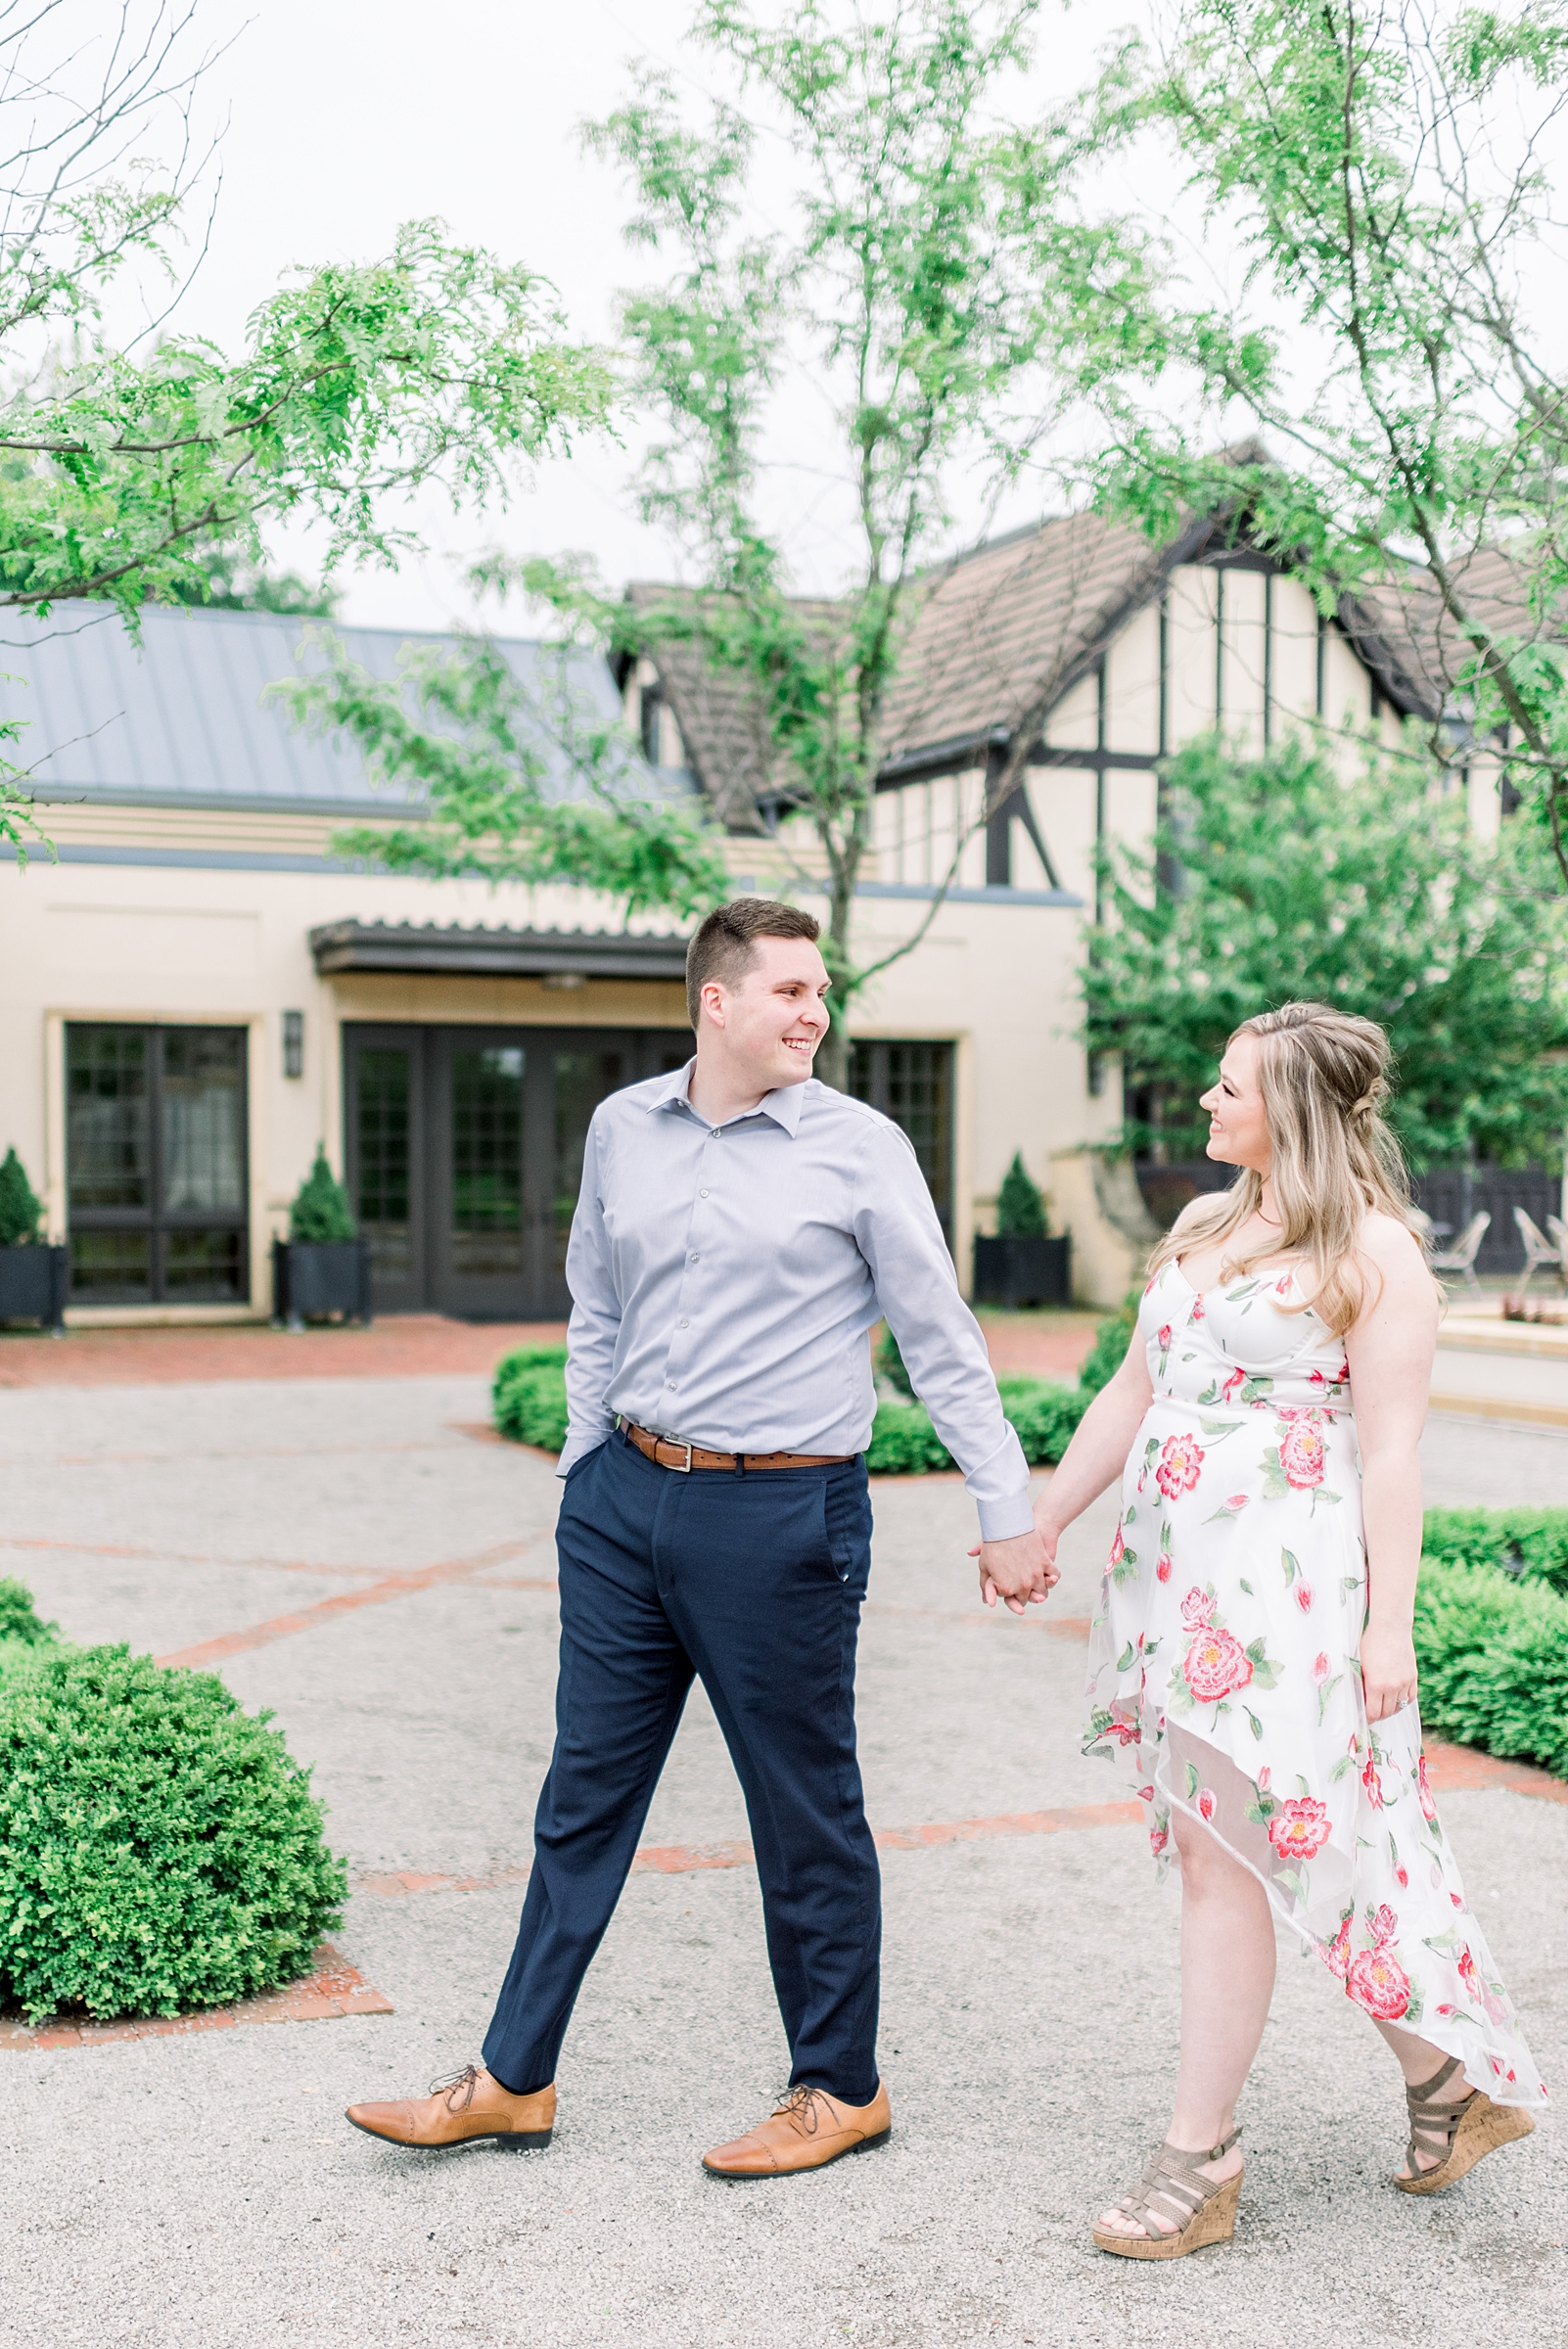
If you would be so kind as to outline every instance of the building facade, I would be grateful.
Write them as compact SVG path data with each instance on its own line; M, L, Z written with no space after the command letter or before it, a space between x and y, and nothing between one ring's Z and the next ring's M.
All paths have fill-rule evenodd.
M345 1180L373 1248L377 1309L550 1318L565 1311L564 1255L588 1115L604 1093L688 1057L681 938L577 891L405 877L348 864L333 848L341 827L419 815L376 787L349 745L300 734L265 690L310 657L298 622L272 615L149 611L138 649L112 614L39 623L9 656L0 715L23 721L41 821L58 852L0 865L0 1148L14 1143L71 1255L74 1321L267 1317L270 1248L319 1142ZM856 939L862 962L907 940L956 852L958 874L918 947L893 964L855 1004L853 1084L910 1132L962 1274L1016 1149L1074 1236L1080 1294L1114 1301L1146 1235L1132 1176L1095 1152L1122 1120L1116 1071L1091 1068L1078 1039L1077 974L1101 845L1148 836L1161 756L1216 723L1259 746L1286 725L1391 730L1421 696L1365 612L1324 622L1299 581L1206 525L1163 551L1113 526L1079 517L1012 535L950 567L925 593L894 707ZM677 653L613 675L590 656L573 656L574 686L601 716L623 712L664 788L698 791L725 828L734 890L799 894L811 844L767 807L765 760L733 695ZM1022 727L1031 746L1022 785L982 822L988 775ZM376 675L393 674L400 636L342 629L348 653ZM549 655L519 641L499 648L522 677Z

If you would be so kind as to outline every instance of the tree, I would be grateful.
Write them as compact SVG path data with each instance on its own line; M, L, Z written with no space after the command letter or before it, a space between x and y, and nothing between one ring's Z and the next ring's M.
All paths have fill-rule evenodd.
M331 631L317 630L313 642L324 666L269 689L307 728L346 732L356 744L372 778L424 806L421 821L403 826L347 828L333 838L336 853L425 877L480 876L492 882L574 883L619 899L626 915L663 908L683 916L704 911L729 894L718 836L689 805L650 794L622 727L604 721L574 683L567 648L542 649L536 675L520 678L495 644L477 637L452 648L404 647L394 679L376 678L348 658Z
M1356 590L1383 617L1394 651L1437 713L1428 748L1441 762L1462 765L1481 744L1501 750L1505 780L1545 827L1562 879L1568 882L1568 407L1556 327L1556 225L1545 161L1568 71L1568 16L1558 0L1527 0L1511 12L1407 0L1369 10L1343 0L1186 0L1165 51L1123 50L1101 95L1105 145L1156 141L1173 148L1203 211L1205 244L1237 247L1246 268L1239 294L1221 304L1188 301L1167 253L1144 239L1128 308L1082 304L1070 324L1081 387L1096 400L1108 432L1096 480L1100 498L1164 536L1182 510L1226 506L1312 581L1325 612ZM1263 432L1265 450L1238 462L1211 453L1241 419Z
M1294 738L1260 759L1237 756L1212 736L1181 750L1166 769L1166 815L1148 854L1124 850L1108 859L1109 921L1091 934L1083 983L1089 1049L1122 1055L1127 1090L1152 1093L1154 1119L1129 1140L1161 1143L1173 1157L1201 1154L1208 1123L1196 1104L1240 1021L1293 998L1319 999L1381 1022L1390 1035L1400 1074L1393 1120L1416 1167L1462 1157L1470 1145L1501 1163L1529 1163L1560 1152L1568 1100L1568 911L1547 886L1547 860L1539 835L1510 827L1492 845L1478 839L1458 798L1412 786L1409 760L1374 756L1347 782L1324 754ZM1177 891L1156 885L1160 869L1178 871Z
M140 134L169 96L188 95L201 65L180 79L169 60L192 13L150 5L144 42L117 41L103 85L76 99L70 59L38 62L37 42L52 26L60 1L0 9L0 147L10 132L12 161L0 167L0 339L9 389L0 404L0 604L45 614L62 601L100 597L117 606L132 630L147 599L189 599L210 589L213 561L264 570L264 530L289 516L324 529L326 576L349 561L393 564L417 539L386 517L390 501L438 484L454 499L505 503L515 464L606 413L611 381L594 353L567 343L550 289L525 267L450 242L437 220L408 223L382 260L303 271L257 306L239 359L162 323L144 347L116 348L103 323L106 294L134 264L171 271L185 183L160 184L146 166L111 176L128 138ZM0 768L0 832L21 850L29 819L20 765Z
M704 125L689 126L669 73L644 66L629 99L589 136L623 169L635 198L628 242L674 264L666 282L625 298L621 323L635 359L634 389L657 436L640 480L642 514L669 528L694 587L634 607L598 595L572 565L527 564L512 576L623 651L653 653L683 642L747 690L764 739L783 848L801 845L796 883L828 892L825 941L841 1014L817 1061L829 1082L847 1083L848 1038L841 1015L857 990L923 937L957 867L957 854L919 927L889 953L862 965L853 931L855 889L867 849L886 710L913 605L951 528L946 497L959 467L985 467L995 489L1015 478L1052 411L1051 320L1074 285L1098 282L1102 247L1080 230L1071 191L1090 134L1064 117L1026 127L1001 121L996 109L1007 78L1025 63L1036 0L918 0L886 19L857 16L840 31L807 0L764 25L738 0L702 0L691 36L777 119L800 167L797 217L789 230L752 231L742 210L758 130L734 105L715 103ZM853 517L854 559L840 593L808 604L792 595L784 557L762 521L762 452L787 361L794 353L829 403ZM1032 736L992 780L980 823L1011 793Z

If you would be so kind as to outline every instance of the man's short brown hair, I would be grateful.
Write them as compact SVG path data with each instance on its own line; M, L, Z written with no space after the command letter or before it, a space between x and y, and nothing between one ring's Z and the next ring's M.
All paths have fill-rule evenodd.
M701 990L710 980L733 987L757 961L757 940L766 937L817 941L821 924L810 914L781 901L753 897L739 898L717 907L706 917L689 944L686 968L686 988L689 1017L695 1031L699 1021Z

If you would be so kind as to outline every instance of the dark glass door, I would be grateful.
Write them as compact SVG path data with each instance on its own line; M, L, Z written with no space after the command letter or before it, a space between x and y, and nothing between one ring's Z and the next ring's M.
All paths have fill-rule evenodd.
M67 1161L72 1295L79 1304L241 1303L249 1297L246 1031L238 1028L71 1024L67 1029Z
M683 1065L692 1047L685 1032L364 1026L346 1028L346 1160L349 1189L372 1251L374 1298L378 1312L432 1309L472 1319L559 1318L570 1310L564 1263L589 1121L600 1100L627 1083Z
M351 1030L346 1064L346 1159L349 1193L371 1252L373 1297L378 1312L415 1311L426 1303L424 1153L417 1144L425 1128L425 1033L419 1027Z
M891 1118L909 1137L950 1250L952 1243L952 1044L948 1041L855 1040L851 1049L851 1092Z

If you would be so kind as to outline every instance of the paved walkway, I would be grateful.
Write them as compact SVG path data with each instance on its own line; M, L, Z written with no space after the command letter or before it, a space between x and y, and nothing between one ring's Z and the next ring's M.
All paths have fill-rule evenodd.
M1084 1630L1107 1532L1103 1508L1075 1533L1051 1612L1021 1623L972 1603L966 1498L953 1479L884 1483L858 1700L869 1810L883 1848L888 1922L883 2051L898 2126L885 2151L808 2179L732 2188L702 2177L696 2154L760 2114L788 2066L767 1979L744 1812L711 1712L694 1700L646 1826L644 1854L583 1994L561 2071L562 2128L549 2153L516 2160L484 2148L428 2161L376 2146L342 2124L346 2100L416 2090L475 2052L510 1945L551 1726L555 1482L538 1456L480 1440L484 1383L474 1374L39 1388L0 1396L0 1572L21 1572L69 1633L216 1665L248 1705L273 1707L296 1754L310 1761L356 1885L338 1949L392 2008L90 2047L5 2051L2 2341L224 2348L245 2343L651 2345L1122 2344L1155 2334L1198 2344L1549 2340L1568 2330L1564 2142L1550 2124L1443 2199L1413 2204L1385 2186L1402 2142L1399 2087L1383 2050L1315 1964L1286 1963L1247 2111L1249 2167L1238 2245L1157 2271L1094 2255L1086 2217L1132 2177L1166 2121L1175 2032L1176 1899L1160 1891L1103 1770L1077 1753ZM1495 1783L1450 1786L1444 1815L1549 2079L1568 2080L1561 1921L1568 1885L1568 1807ZM1426 1450L1434 1500L1568 1499L1568 1437L1435 1421Z

